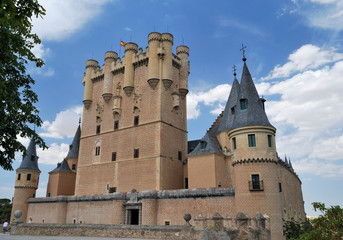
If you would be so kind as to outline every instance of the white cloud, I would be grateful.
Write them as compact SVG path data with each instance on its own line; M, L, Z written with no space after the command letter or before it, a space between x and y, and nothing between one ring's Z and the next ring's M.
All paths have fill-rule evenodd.
M70 1L50 0L48 1L41 1L40 3L46 10L46 14L43 18L33 19L33 32L37 33L38 35L43 41L48 40L62 40L68 37L83 27L89 22L100 14L104 5L113 0L76 0Z
M231 87L229 84L222 84L206 91L196 92L190 91L187 97L187 113L188 119L195 119L199 117L200 115L200 103L201 103L207 106L215 106L215 110L211 111L212 114L217 115L217 113L222 111L224 107L222 104L227 100Z
M322 49L317 46L312 45L308 44L302 46L293 53L289 55L287 63L282 66L278 65L270 72L268 76L261 80L266 80L285 77L289 77L291 74L302 71L310 69L314 69L319 67L325 64L334 62L343 59L343 53L337 53L335 48Z
M37 154L39 157L39 164L54 164L54 165L63 160L67 155L69 149L69 145L65 143L63 143L59 145L56 143L52 143L49 147L49 149L43 150L40 148L37 149Z
M37 44L32 48L32 52L36 57L44 59L46 57L50 54L50 50L49 48L45 48L43 44Z
M46 137L53 138L62 139L65 137L73 137L76 131L78 125L79 119L79 114L82 113L82 106L76 106L57 113L55 120L53 122L45 121L43 122L42 127L42 129L46 132L40 133L41 136Z
M125 27L125 30L128 31L134 31L129 27Z

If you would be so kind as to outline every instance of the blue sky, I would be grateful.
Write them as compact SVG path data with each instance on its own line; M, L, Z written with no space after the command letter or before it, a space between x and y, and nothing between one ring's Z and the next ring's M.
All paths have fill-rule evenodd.
M40 3L48 10L44 19L33 20L34 30L42 40L42 45L35 47L34 52L45 60L46 65L41 69L27 68L37 82L33 88L39 95L38 107L44 124L38 131L50 147L47 151L38 150L41 175L37 196L45 196L49 172L65 157L77 127L79 115L82 111L83 88L82 81L86 59L97 59L102 66L105 52L109 50L120 52L120 40L135 42L144 49L147 45L147 35L152 31L169 32L174 35L174 53L176 46L184 44L190 47L190 59L191 65L189 78L188 111L188 122L189 140L202 138L206 131L224 108L233 81L232 66L236 64L239 81L242 68L242 54L240 50L242 43L247 46L246 53L248 67L253 77L260 95L267 99L266 110L270 121L277 129L277 147L280 157L288 156L301 180L307 215L316 215L311 206L311 202L318 201L331 205L343 205L343 60L343 2L339 0L267 0L263 1L249 0L234 1L220 0L213 1L193 0L62 0L47 0ZM0 188L0 197L12 198L14 190L15 172L1 171L0 180L3 184ZM14 164L15 169L20 165L21 157L19 153ZM24 144L28 146L29 139L20 139Z

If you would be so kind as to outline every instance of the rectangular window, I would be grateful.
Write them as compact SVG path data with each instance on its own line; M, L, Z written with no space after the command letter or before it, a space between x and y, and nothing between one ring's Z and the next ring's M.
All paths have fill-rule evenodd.
M47 197L50 197L51 195L51 193L49 191L47 194Z
M255 135L256 134L250 134L248 135L249 147L255 147L256 146Z
M21 174L19 172L17 179L18 180L22 179L21 178Z
M27 181L30 181L31 179L31 174L27 174Z
M99 156L100 154L100 146L98 147L96 147L95 152L95 156Z
M109 189L109 193L113 193L116 192L116 187L110 187Z
M241 110L243 110L247 109L247 100L246 99L242 99L241 98L240 103Z
M185 178L184 181L184 188L187 189L188 189L188 178Z
M99 125L97 125L96 130L96 134L100 134L100 132L101 126Z
M253 174L251 175L252 181L251 191L252 190L262 190L261 185L259 174Z
M237 148L236 142L236 138L234 137L233 139L232 137L233 149L235 149Z
M178 160L182 160L182 152L180 151L178 151Z
M170 225L170 221L165 221L165 225Z
M75 170L76 168L76 164L72 164L72 170Z
M35 155L32 155L31 157L31 161L34 161L35 159Z
M268 135L268 147L272 147L272 135Z
M116 152L112 152L112 161L116 161Z
M134 126L137 126L139 123L139 116L135 116L134 119Z
M114 128L116 131L119 127L119 121L118 120L114 122Z
M279 192L282 192L282 186L280 182L279 185Z
M139 158L139 148L135 148L134 151L134 158Z
M36 195L34 192L32 196L34 199Z
M201 141L200 143L201 145L201 149L205 149L206 147L206 142L205 141Z

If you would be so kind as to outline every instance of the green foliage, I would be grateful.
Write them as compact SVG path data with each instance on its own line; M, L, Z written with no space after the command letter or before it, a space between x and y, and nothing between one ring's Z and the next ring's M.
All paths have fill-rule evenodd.
M302 222L298 222L291 218L291 220L284 221L284 226L283 224L284 230L284 234L287 240L288 239L296 239L301 235L305 233L310 231L312 228L311 224L308 219Z
M27 64L32 63L37 67L43 66L44 62L35 56L31 51L35 44L40 44L41 42L37 35L31 33L32 28L31 17L40 17L45 14L45 9L39 5L38 0L1 0L0 3L0 102L0 132L1 136L0 147L0 166L6 170L13 170L12 163L15 157L15 152L20 151L26 153L25 147L17 140L17 136L33 138L40 147L47 148L44 142L35 131L31 129L35 126L41 126L42 121L38 115L38 111L34 105L38 100L37 94L32 91L31 87L35 82L30 75L26 73L26 68Z
M318 210L322 212L323 215L321 215L317 218L311 221L313 228L312 230L308 232L301 235L298 239L301 240L343 240L343 209L339 206L331 206L330 208L326 208L324 203L313 202L312 204L316 212Z
M10 200L11 199L7 199L3 198L4 199L0 199L0 219L2 224L5 220L9 221L11 216L12 204Z

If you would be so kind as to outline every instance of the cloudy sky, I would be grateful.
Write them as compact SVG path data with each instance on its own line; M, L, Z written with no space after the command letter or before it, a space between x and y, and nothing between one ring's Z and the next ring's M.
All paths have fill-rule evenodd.
M236 1L218 0L211 1L197 0L62 0L47 0L41 2L48 14L42 19L33 19L34 30L42 40L42 44L34 48L35 54L45 60L46 65L39 70L28 65L28 70L37 82L33 89L39 94L38 108L43 122L42 127L37 130L51 148L45 151L38 150L41 175L37 196L45 196L49 172L65 157L77 127L79 116L82 112L83 87L82 81L86 59L97 59L102 66L105 52L112 49L122 55L124 50L120 48L120 40L135 42L144 49L148 45L147 36L151 31L168 32L174 34L174 53L176 46L184 44L190 47L191 72L189 76L188 112L189 140L202 138L206 131L224 107L233 81L232 66L236 64L239 81L242 68L242 54L240 50L242 43L247 46L246 51L247 63L260 95L267 99L266 110L270 121L277 129L277 147L280 157L289 156L294 167L302 182L306 212L310 215L316 215L311 206L311 202L318 201L331 205L343 205L343 44L343 0L267 0L263 1L247 0ZM14 190L15 172L11 172L0 170L0 198L12 198ZM19 167L21 157L19 153L13 168ZM22 139L23 144L28 145L28 139Z

